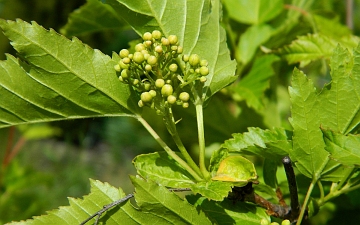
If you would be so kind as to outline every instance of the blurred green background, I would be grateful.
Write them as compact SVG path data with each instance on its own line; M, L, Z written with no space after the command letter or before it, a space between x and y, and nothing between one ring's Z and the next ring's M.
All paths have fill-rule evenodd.
M68 203L67 197L80 197L89 192L89 178L97 179L122 188L129 194L133 189L128 178L128 174L136 174L131 162L136 155L161 150L159 146L138 122L130 118L97 118L56 122L44 124L38 124L0 129L0 158L1 162L0 175L0 224L12 221L27 219ZM47 29L52 28L58 32L67 22L69 14L87 2L83 0L62 1L58 0L0 0L0 18L13 20L19 18L25 21L35 21ZM247 107L244 102L238 104L242 111L241 118L222 119L230 116L223 106L224 102L232 100L220 95L213 99L210 106L205 110L206 136L207 144L220 143L231 137L231 133L246 131L246 126L254 126L265 128L278 123L264 120L264 116ZM360 216L357 212L360 208L360 192L356 191L335 200L336 204L330 202L313 220L313 224L352 224L360 220ZM119 30L110 30L79 35L78 38L88 45L110 55L112 51L118 51L123 48L128 48L129 41L139 38L134 32L127 28ZM193 149L197 140L195 115L190 110L180 111L179 115L183 115L183 119L179 126L179 131L188 149ZM315 3L316 7L325 8L329 11L336 10L340 20L345 21L345 0L336 0L330 1L322 0ZM151 124L167 143L172 143L158 117L151 112L143 113L152 120ZM16 55L7 38L1 32L0 37L0 59L5 60L5 53ZM284 102L281 125L289 128L288 119L289 102ZM286 75L281 74L285 88L293 66L288 66ZM360 21L355 18L354 34L360 35ZM299 184L299 189L305 192L309 181L300 177L304 181ZM355 7L353 15L360 15L360 7ZM360 0L355 0L355 6L360 6ZM286 93L283 98L288 98Z

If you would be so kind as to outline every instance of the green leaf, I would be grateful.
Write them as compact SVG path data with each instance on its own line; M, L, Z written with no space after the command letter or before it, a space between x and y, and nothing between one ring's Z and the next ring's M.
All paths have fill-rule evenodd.
M275 73L272 66L273 63L279 60L278 56L272 55L265 55L267 56L260 57L256 59L249 73L243 78L237 84L234 88L234 92L242 98L245 99L248 106L258 110L264 107L262 100L263 95L265 90L270 87L270 79Z
M103 3L99 0L88 0L85 4L70 14L67 24L61 29L61 33L67 36L76 36L82 34L91 32L95 32L107 29L114 29L123 28L125 25L124 21L117 14L112 7Z
M259 225L262 218L270 222L270 216L267 215L266 210L248 203L240 202L236 202L229 200L225 199L224 201L220 202L211 201L205 198L198 195L191 195L187 196L187 200L194 205L199 207L207 214L210 219L218 224L230 224L253 225Z
M360 164L360 135L351 135L351 134L347 136L330 130L322 130L326 146L325 148L331 155L330 157L336 161L347 166L359 166Z
M276 174L278 165L278 161L266 158L264 159L263 168L263 175L265 184L266 184L273 188L276 188L278 184Z
M257 155L265 158L277 160L280 159L288 154L292 147L285 130L281 128L275 128L271 130L263 130L258 128L248 127L249 132L233 134L233 138L225 141L222 147L227 149L231 152L238 152L249 153Z
M125 197L124 192L120 189L115 188L106 183L102 183L99 181L91 180L91 193L82 199L69 198L70 206L61 207L57 210L49 211L47 215L36 217L34 219L18 222L9 223L9 225L46 225L50 224L69 225L79 224L91 215L101 209L103 206ZM128 202L121 204L121 209L112 214L110 219L108 215L104 214L100 220L109 224L139 224L134 221L137 221L141 224L146 224L145 220L152 216L144 214L138 211Z
M354 51L354 57L345 49L339 46L335 49L334 54L331 60L331 73L332 79L331 83L327 84L319 94L316 91L312 82L304 74L297 70L294 71L292 82L293 86L289 88L292 105L292 117L290 121L294 129L293 144L293 150L290 155L297 166L301 173L316 180L318 179L334 181L335 182L342 179L342 175L347 169L337 162L329 159L329 154L325 149L325 145L322 133L320 127L338 132L345 135L354 130L360 122L359 113L359 77L360 69L359 64L360 60L359 47Z
M224 198L228 196L231 191L234 184L230 182L214 181L208 181L206 182L201 182L197 183L191 187L192 192L196 194L197 193L209 199L217 201L221 201L225 199Z
M230 182L234 184L234 186L241 187L245 186L249 182L257 180L257 175L255 167L253 163L244 157L239 155L232 155L222 160L217 171L216 175L212 177L212 180L224 181L225 182Z
M139 0L134 1L116 0L108 0L107 3L111 5L123 19L129 23L139 35L157 29L167 36L173 34L178 36L179 43L184 49L184 54L196 53L202 58L207 60L209 64L209 74L203 90L203 98L206 99L237 79L235 75L236 64L235 60L231 60L229 51L227 47L225 30L220 26L221 12L221 8L220 1L210 0L203 0L193 1L181 0L171 3L166 0L151 1Z
M300 63L300 67L303 67L309 64L310 62L324 58L327 59L332 55L337 43L336 41L325 36L320 34L309 34L306 36L300 36L297 40L293 41L290 45L284 47L276 51L277 53L281 55L287 60L289 64Z
M272 33L273 29L271 26L265 24L262 24L258 25L254 25L248 28L240 37L239 42L237 46L237 58L242 64L246 64L249 63L254 56L257 50L259 50L260 45L266 42L270 37Z
M309 177L319 178L321 173L328 161L328 154L324 149L324 144L321 133L319 119L319 113L317 105L317 95L316 90L311 80L307 79L306 75L297 69L295 69L292 78L292 85L289 89L292 105L290 122L293 127L293 151L290 152L290 156L295 163L300 172Z
M254 0L250 1L246 0L224 0L225 6L231 18L241 23L254 24L258 24L266 22L274 18L282 12L284 3L283 0L274 0L270 1L266 0Z
M150 214L158 217L160 222L162 220L167 222L167 224L197 224L201 225L212 224L203 212L198 210L187 202L182 199L174 193L170 192L164 187L158 185L150 180L146 181L138 177L133 177L132 175L131 179L135 187L135 195L136 201L139 207ZM154 222L150 222L147 224L164 224L162 223Z
M128 86L118 81L114 67L116 62L106 55L83 44L76 37L71 41L51 30L46 30L34 22L30 24L20 20L15 22L11 21L0 20L0 25L6 35L11 40L14 47L25 62L19 61L7 54L7 60L0 62L0 127L3 127L25 123L103 116L123 116L137 114L139 110L136 97L132 97L131 92Z
M360 65L359 67L360 59L360 46L354 50L353 57L348 50L340 47L336 48L330 64L332 81L324 87L318 99L318 103L321 107L322 113L319 114L322 127L334 130L343 134L347 134L355 129L360 122Z
M195 182L191 179L191 175L184 169L174 160L165 152L156 152L154 153L139 155L133 160L133 164L137 170L138 174L147 179L149 179L167 187L178 188L187 188L192 186Z

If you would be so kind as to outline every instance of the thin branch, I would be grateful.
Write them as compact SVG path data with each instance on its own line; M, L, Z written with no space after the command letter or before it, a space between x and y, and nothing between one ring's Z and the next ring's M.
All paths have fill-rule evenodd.
M128 194L123 198L113 202L107 205L103 206L103 208L92 215L82 222L81 221L80 225L84 225L92 219L96 217L96 221L95 221L94 225L97 225L100 218L104 213L114 207L119 205L124 202L125 202L134 197L134 194ZM189 188L170 188L168 189L169 191L178 192L187 191L191 191L191 189Z
M300 206L298 198L298 192L297 187L295 174L294 172L290 158L287 156L285 156L282 160L287 178L289 188L290 196L290 201L291 199L290 205L291 209L291 213L290 217L292 221L297 219L299 215L300 211Z

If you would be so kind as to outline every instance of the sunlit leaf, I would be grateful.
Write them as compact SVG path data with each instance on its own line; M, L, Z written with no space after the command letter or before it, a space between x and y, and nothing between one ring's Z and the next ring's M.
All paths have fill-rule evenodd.
M231 191L234 184L230 182L214 181L204 181L206 182L201 182L197 183L191 187L192 192L196 194L200 194L205 197L209 199L217 201L221 201L228 196Z
M328 130L323 130L324 138L326 146L325 148L331 155L330 157L336 161L348 166L355 166L353 165L359 166L360 164L360 135L348 135L348 136Z
M180 188L184 188L191 187L195 182L191 179L191 175L184 169L174 160L165 152L158 152L154 153L139 155L132 161L139 174L144 178L149 179L167 187Z
M225 200L221 202L210 201L206 197L202 197L198 195L187 196L188 201L196 206L198 206L214 221L218 224L230 224L253 225L259 225L262 218L270 222L270 216L267 215L266 210L255 206L255 205L242 202L236 202L229 200Z
M123 116L136 114L139 110L136 98L131 97L131 90L125 85L118 81L114 68L116 62L106 55L85 45L75 38L71 41L51 30L46 30L34 22L30 24L19 20L15 22L11 21L0 20L0 25L23 61L19 61L13 57L8 55L6 60L0 62L0 127L26 123L38 122L89 117L108 116Z
M208 60L210 73L209 74L203 90L203 98L206 99L237 79L235 72L236 62L230 59L230 54L227 47L225 30L220 26L221 12L221 8L220 1L210 0L189 1L185 0L179 0L171 3L166 0L153 1L137 0L126 1L124 0L108 0L107 3L111 5L123 19L129 23L139 35L157 29L161 31L167 36L173 34L178 36L180 45L184 47L184 54L196 53L202 58Z
M174 193L169 192L166 188L158 185L150 180L146 181L138 177L130 177L135 187L135 195L136 201L139 206L141 210L145 211L154 216L158 217L160 222L165 221L169 224L196 224L201 225L212 224L210 221L202 211L199 211L193 206L179 197L179 196ZM159 224L158 222L152 221L147 224Z

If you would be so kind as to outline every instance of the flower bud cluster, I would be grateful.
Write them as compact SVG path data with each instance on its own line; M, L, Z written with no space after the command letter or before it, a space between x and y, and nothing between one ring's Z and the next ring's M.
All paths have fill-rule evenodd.
M268 222L268 220L264 219L262 219L260 223L260 225L280 225L280 224L276 222L271 222L273 223ZM281 224L282 225L289 225L292 223L288 220L283 220Z
M120 60L114 67L117 72L120 81L129 85L139 92L140 98L138 103L139 107L148 106L155 109L159 114L164 107L170 107L173 105L180 105L185 108L189 107L189 101L191 97L189 93L191 85L203 85L206 81L206 77L209 73L208 62L205 60L201 60L197 54L187 55L182 55L183 49L178 43L178 37L175 35L164 37L160 31L156 30L151 33L147 32L142 35L143 42L136 45L134 54L127 49L123 49L119 52Z

